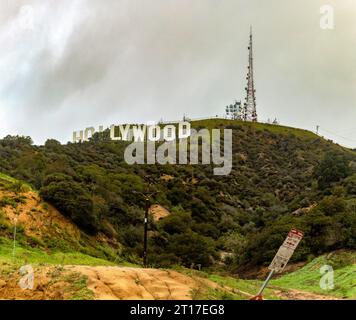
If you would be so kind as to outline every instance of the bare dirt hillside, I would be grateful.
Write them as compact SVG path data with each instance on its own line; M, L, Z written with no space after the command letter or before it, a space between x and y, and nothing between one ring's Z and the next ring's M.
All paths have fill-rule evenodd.
M175 271L169 270L149 269L122 267L103 267L73 266L68 268L72 271L78 272L85 275L88 279L88 288L94 292L95 299L126 300L189 300L193 298L192 293L204 290L208 288L215 288L218 286L213 282L200 278L192 278Z
M156 204L150 207L149 212L153 217L155 221L157 221L162 219L170 215L170 212L166 209L160 205Z
M2 210L2 218L9 222L12 225L22 226L26 235L42 239L49 236L65 236L73 240L78 240L80 236L79 229L67 218L60 213L52 206L42 201L38 193L32 191L24 192L17 194L9 190L0 189L0 198L4 202Z

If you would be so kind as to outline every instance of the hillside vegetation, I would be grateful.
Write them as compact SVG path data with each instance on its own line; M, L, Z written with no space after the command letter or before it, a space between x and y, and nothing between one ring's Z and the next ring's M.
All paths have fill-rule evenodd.
M338 249L354 249L356 236L356 153L325 140L307 131L279 126L216 119L193 122L194 128L228 128L233 130L233 170L229 176L214 176L210 165L127 165L122 157L127 143L108 140L107 134L97 135L90 142L62 145L54 140L48 140L44 146L33 146L31 138L7 136L0 141L0 171L24 182L39 192L45 201L55 208L81 230L78 248L84 247L90 255L113 259L119 255L121 259L136 263L140 262L142 247L144 199L137 193L149 190L157 192L152 198L152 204L161 206L169 213L159 220L151 217L149 235L149 264L158 267L166 267L178 264L187 267L224 269L232 272L269 263L291 227L297 227L304 231L305 237L292 260L301 261ZM84 244L90 237L106 239L107 249L98 251L94 244L90 250ZM0 202L7 204L5 192ZM33 210L34 217L42 213Z
M69 218L64 216L52 206L44 201L37 192L32 190L29 186L11 177L1 174L0 177L0 263L14 263L22 266L25 262L38 263L67 264L95 264L110 265L109 260L115 260L119 262L118 250L109 245L108 240L102 235L90 236L81 231Z

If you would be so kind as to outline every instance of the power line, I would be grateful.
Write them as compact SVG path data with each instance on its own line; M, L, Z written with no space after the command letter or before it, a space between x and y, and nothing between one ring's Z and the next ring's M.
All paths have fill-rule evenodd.
M344 130L336 132L339 134L342 133L340 134L349 133L356 132L356 127L352 128L351 128Z
M350 137L345 137L333 132L320 127L319 126L319 130L321 129L323 131L336 137L344 139L349 141L356 142L356 140L354 139L348 138Z

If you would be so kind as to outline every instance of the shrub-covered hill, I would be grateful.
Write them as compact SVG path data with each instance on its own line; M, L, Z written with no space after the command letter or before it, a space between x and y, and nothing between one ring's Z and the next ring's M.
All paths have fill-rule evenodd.
M233 169L229 176L214 176L210 165L129 165L124 162L123 155L127 143L108 140L104 135L97 135L90 142L62 145L54 140L48 140L44 146L33 146L30 138L8 136L0 141L0 171L24 181L39 190L44 199L52 204L64 215L71 218L82 230L90 234L101 232L112 238L116 238L124 247L125 258L137 262L142 252L144 198L137 193L149 190L157 192L151 197L152 204L159 204L171 213L159 221L151 219L149 237L149 264L157 266L165 266L174 264L211 266L218 264L223 256L226 268L233 270L240 266L268 264L292 225L305 231L305 237L293 260L304 260L309 256L343 248L355 248L356 212L356 153L325 140L307 131L279 126L217 119L192 122L194 128L228 128L233 130Z

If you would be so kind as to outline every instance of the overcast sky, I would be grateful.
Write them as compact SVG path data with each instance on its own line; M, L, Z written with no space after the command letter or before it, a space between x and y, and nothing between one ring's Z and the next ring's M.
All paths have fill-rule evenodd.
M349 147L356 147L356 0L348 0L148 0L44 0L38 1L0 0L0 137L9 134L30 135L38 145L49 137L65 142L71 139L72 131L87 127L132 122L181 119L184 113L193 118L224 114L224 106L236 99L243 99L247 66L247 51L249 26L254 25L255 76L259 120L277 117L281 124L314 130L317 124L325 136ZM335 30L320 29L320 7L325 4L333 5L335 14Z

